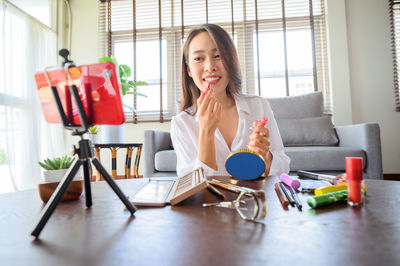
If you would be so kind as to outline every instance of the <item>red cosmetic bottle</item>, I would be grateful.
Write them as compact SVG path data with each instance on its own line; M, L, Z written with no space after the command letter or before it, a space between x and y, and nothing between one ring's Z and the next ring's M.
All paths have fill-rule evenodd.
M363 201L363 194L362 190L363 186L363 158L359 157L345 157L346 163L347 184L348 190L348 204L351 206L358 206L362 205Z

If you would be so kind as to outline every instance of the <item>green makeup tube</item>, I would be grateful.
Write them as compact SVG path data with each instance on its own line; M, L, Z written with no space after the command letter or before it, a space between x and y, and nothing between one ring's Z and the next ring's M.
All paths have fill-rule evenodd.
M347 190L342 190L344 191L339 191L325 194L317 196L309 197L307 200L307 202L311 208L316 208L325 206L333 204L339 202L347 202L348 195Z

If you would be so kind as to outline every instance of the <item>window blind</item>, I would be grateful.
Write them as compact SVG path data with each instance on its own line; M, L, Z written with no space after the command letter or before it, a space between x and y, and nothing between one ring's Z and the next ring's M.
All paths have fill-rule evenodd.
M389 0L389 6L390 18L391 30L392 50L393 66L394 86L395 110L400 113L400 100L399 77L399 66L400 44L400 0Z
M140 92L149 97L133 96L129 99L124 99L125 103L134 106L138 113L129 115L134 123L142 121L168 121L176 112L179 105L181 94L180 67L182 46L190 29L198 24L211 23L220 25L232 36L238 51L242 74L242 92L249 94L255 94L267 97L278 97L303 94L314 91L322 91L324 95L326 114L332 114L331 92L329 88L324 0L155 0L102 0L99 6L99 56L115 55L119 63L129 64L133 69L133 79L149 82L149 86L142 87Z

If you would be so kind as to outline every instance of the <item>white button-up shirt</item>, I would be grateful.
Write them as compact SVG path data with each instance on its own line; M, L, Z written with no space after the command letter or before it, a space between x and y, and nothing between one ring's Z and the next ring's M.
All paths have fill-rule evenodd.
M273 159L270 170L270 175L276 175L289 172L289 167L290 159L284 152L282 140L270 105L267 99L258 96L242 95L237 95L235 99L237 111L239 116L237 132L230 149L222 135L217 128L215 132L215 141L216 159L217 171L211 168L198 159L199 123L197 114L193 116L183 111L173 117L171 127L171 138L177 157L177 172L178 176L183 176L199 167L203 167L206 176L214 176L229 175L225 167L225 160L231 152L241 149L246 148L249 142L249 137L252 132L252 124L255 120L259 120L264 116L269 119L266 126L269 130L270 150L273 156Z

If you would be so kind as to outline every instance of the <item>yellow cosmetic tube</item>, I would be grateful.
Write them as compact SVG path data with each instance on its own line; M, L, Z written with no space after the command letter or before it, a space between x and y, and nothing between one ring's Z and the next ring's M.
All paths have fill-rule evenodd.
M347 190L347 183L343 183L338 185L333 185L324 187L317 189L314 190L314 194L318 196L318 195L322 195L328 193L345 190ZM366 193L367 190L367 186L366 188L365 184L363 188Z

